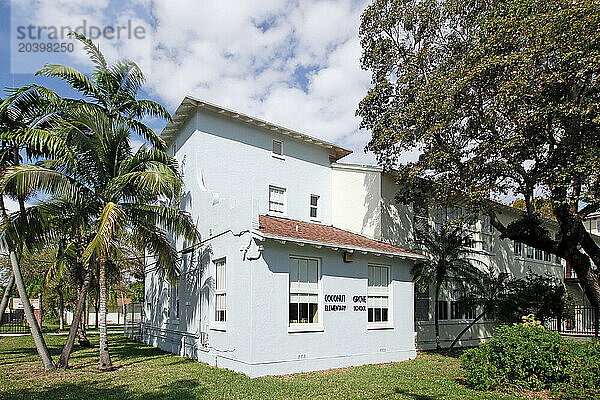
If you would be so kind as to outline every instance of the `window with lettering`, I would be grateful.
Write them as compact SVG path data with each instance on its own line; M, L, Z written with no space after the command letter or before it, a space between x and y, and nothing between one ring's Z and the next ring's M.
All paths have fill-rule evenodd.
M389 266L369 265L368 270L367 306L368 318L368 323L374 323L389 322Z
M314 258L290 257L289 288L290 297L289 300L289 321L290 325L297 324L315 324L319 322L319 266L319 260Z

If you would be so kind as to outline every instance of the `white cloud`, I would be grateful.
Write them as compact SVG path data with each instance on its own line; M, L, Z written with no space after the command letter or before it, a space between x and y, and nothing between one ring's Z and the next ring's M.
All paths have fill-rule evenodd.
M116 50L112 41L101 41L101 47L110 57L133 58L148 72L146 90L173 111L185 95L191 95L310 134L349 148L356 152L346 161L374 163L374 156L364 154L363 149L369 138L369 133L358 131L359 119L353 114L369 86L370 75L360 69L359 60L361 54L358 33L361 12L366 6L366 1L339 0L335 1L300 0L290 1L264 0L260 2L173 0L140 1L126 4L112 1L62 1L59 8L51 1L43 1L40 9L55 20L75 21L84 18L98 24L132 19L148 28L152 41L126 41ZM152 21L142 16L141 9L146 10ZM151 51L144 47L151 42ZM81 53L76 59L83 60Z

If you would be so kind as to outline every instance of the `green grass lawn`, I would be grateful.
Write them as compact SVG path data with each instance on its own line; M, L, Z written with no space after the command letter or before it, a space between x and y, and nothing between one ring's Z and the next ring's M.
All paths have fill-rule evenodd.
M48 373L44 373L30 337L0 337L0 399L133 399L185 399L189 398L214 399L336 399L349 398L372 399L405 399L422 400L445 399L487 399L546 398L543 394L529 394L525 395L475 391L467 388L461 384L462 373L458 359L428 353L420 354L417 359L410 361L301 374L291 376L250 379L240 374L216 368L163 352L157 349L132 342L119 335L112 335L110 339L113 361L119 368L110 372L100 373L97 369L97 336L90 337L95 348L87 349L76 347L71 360L71 370ZM55 336L45 336L56 360L66 337Z

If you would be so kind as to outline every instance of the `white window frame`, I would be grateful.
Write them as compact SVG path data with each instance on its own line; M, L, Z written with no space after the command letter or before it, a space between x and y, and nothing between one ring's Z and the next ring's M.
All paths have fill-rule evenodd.
M269 185L268 198L268 210L269 215L280 216L287 216L287 192L286 188L281 187L273 185ZM283 192L283 203L274 202L271 198L271 194L272 190L276 191L278 190ZM282 212L272 209L271 204L273 203L282 205Z
M168 314L168 320L170 323L179 324L179 281L175 284L169 284L169 288L168 311L167 316Z
M481 229L481 234L480 232L481 240L481 246L482 250L489 253L493 253L494 246L493 245L493 233L490 216L485 214L480 217Z
M289 258L288 279L288 295L287 299L288 311L288 333L305 332L320 332L324 330L322 322L323 314L321 287L321 258L307 256L290 254ZM292 303L292 295L317 295L317 322L309 323L311 322L301 322L291 323L290 306ZM293 281L292 282L291 259L311 261L316 261L317 265L316 287L311 287L303 282Z
M319 206L320 196L315 194L311 194L310 196L309 205L309 218L312 220L318 221L320 218ZM312 202L313 198L316 198L316 205L313 205ZM315 211L315 215L313 218L312 213L313 208Z
M392 283L391 274L391 265L370 263L367 266L367 329L384 329L393 328L392 319L392 304L391 281ZM371 268L385 268L386 270L387 280L386 285L369 285L369 278L371 275ZM375 321L376 308L387 308L387 321ZM371 307L374 302L383 302L383 298L387 304L387 307ZM373 321L369 321L369 308L373 308Z
M217 330L225 330L228 317L227 296L227 266L226 257L213 260L215 281L214 288L214 301L213 324L212 329ZM222 297L225 304L224 308L218 308L219 300L217 300ZM224 319L222 320L218 319L217 316L219 311L224 311ZM221 276L219 276L219 266L223 265L223 271Z
M275 158L282 159L282 160L285 159L284 156L284 145L282 140L274 139L272 139L272 145L271 152L273 157ZM280 145L281 150L281 154L277 153L274 151L275 143L279 143Z

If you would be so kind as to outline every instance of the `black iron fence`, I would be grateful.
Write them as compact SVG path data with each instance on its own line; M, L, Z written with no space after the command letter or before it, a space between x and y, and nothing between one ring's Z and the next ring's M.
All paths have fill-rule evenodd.
M0 334L26 334L30 332L29 327L26 321L23 310L12 310L12 312L5 312L0 320Z
M562 333L579 335L594 336L598 337L599 331L599 318L598 311L595 307L575 306L573 317L557 321L557 319L552 319L546 322L546 327L553 330L556 330Z
M143 303L131 303L125 305L124 326L124 335L129 338L133 340L140 341L142 340L142 331L141 329L144 318Z

